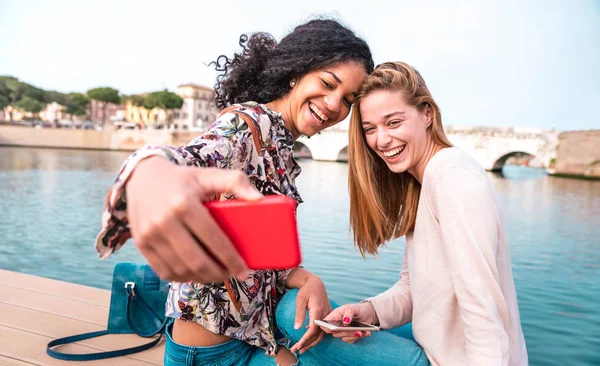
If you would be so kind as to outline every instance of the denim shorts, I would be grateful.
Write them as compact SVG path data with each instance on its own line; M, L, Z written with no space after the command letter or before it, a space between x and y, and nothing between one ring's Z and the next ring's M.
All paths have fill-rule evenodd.
M202 365L219 366L274 365L276 365L275 358L267 356L264 350L239 340L233 339L224 343L214 346L200 347L188 346L176 343L172 338L172 322L167 326L164 360L164 366L198 366Z

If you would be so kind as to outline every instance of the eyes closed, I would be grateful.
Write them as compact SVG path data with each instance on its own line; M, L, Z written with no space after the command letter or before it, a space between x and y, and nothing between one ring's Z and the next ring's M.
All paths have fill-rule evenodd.
M391 128L395 128L399 127L403 120L397 119L392 120L388 121L386 125ZM363 126L363 130L365 134L369 134L375 131L377 129L373 126L369 125L365 126Z
M335 88L335 86L330 82L325 79L322 78L323 85L329 90L334 90ZM350 108L354 102L349 99L345 97L344 99L344 103Z

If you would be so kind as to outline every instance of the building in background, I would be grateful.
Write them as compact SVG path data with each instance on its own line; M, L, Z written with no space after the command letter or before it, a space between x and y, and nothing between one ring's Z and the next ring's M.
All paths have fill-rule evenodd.
M181 129L192 129L207 130L210 125L214 122L219 111L214 105L214 90L208 87L196 84L189 83L178 86L176 93L183 98L184 102L181 109L174 112L174 128Z
M110 103L104 109L104 102L100 102L92 99L87 106L87 112L90 120L94 122L99 124L104 123L107 125L109 125L116 121L122 121L125 119L126 109L126 105L117 105ZM106 116L103 114L106 113Z
M27 112L23 110L9 105L9 106L5 107L4 110L4 120L7 121L11 121L13 122L18 121L22 121L26 119L30 119L33 118L33 113Z
M166 123L167 117L166 112L162 109L158 108L154 108L149 110L142 106L137 106L133 104L131 100L128 100L125 105L125 121L133 123L140 128L157 128L162 123ZM147 93L143 93L141 96L147 95Z
M181 108L172 111L172 123L170 128L174 130L198 130L205 131L215 120L218 111L213 105L214 91L210 88L195 84L183 84L178 87L175 93L183 99L183 104ZM130 100L125 103L125 107L124 118L127 122L134 123L142 128L157 128L161 129L166 127L168 115L164 109L156 108L149 110L141 106L136 106ZM147 94L140 94L143 96Z
M51 102L53 103L46 104L45 108L41 111L39 115L41 121L48 122L58 122L64 120L70 119L72 117L66 113L66 107L62 105L55 102Z

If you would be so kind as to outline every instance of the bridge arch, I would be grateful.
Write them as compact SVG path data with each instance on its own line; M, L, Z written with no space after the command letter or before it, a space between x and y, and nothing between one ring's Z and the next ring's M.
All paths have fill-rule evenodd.
M348 160L348 146L346 146L338 152L338 154L336 160L337 161L347 162Z
M507 160L513 157L531 157L531 158L535 157L534 155L527 152L521 151L513 151L504 154L495 160L492 167L491 171L496 172L501 172L504 165L506 164Z
M312 159L312 152L309 147L305 144L299 141L294 141L294 157L297 158L305 158Z

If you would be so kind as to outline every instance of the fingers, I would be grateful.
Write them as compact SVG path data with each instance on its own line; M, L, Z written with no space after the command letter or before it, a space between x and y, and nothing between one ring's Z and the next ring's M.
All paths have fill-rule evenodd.
M356 331L354 332L342 332L346 334L342 337L338 337L343 341L350 344L354 343L358 340L362 338L370 337L371 333L368 331Z
M147 261L150 266L159 277L163 279L179 281L173 277L174 273L166 261L161 258L151 246L139 246L136 241L136 245L141 254L145 257Z
M207 266L213 268L214 273L219 272L210 264L219 265L213 262L215 258L224 268L224 270L228 275L222 278L218 278L213 281L219 282L233 275L242 281L247 278L248 269L244 261L228 238L214 220L204 205L199 202L189 202L190 208L188 213L183 216L184 223L191 232L194 237L201 241L204 246L204 250L213 258L206 258L196 259L195 267L201 270Z
M356 342L359 338L360 337L353 336L351 337L345 337L341 338L342 340L343 341L349 344L352 344Z
M311 316L310 322L307 328L308 329L300 340L292 347L292 352L298 350L301 354L310 348L317 344L323 339L324 335L320 327L314 324Z
M343 324L350 324L354 316L353 308L351 307L346 307L343 312L342 320Z
M305 320L308 303L308 298L303 294L301 289L296 298L296 310L294 322L294 329L300 329ZM312 318L308 325L309 329L295 345L291 349L292 352L295 352L301 349L307 338L312 337L314 333L314 328L310 328L312 324Z
M315 327L317 333L315 334L318 334L314 337L309 338L302 343L303 344L299 350L300 354L302 354L322 341L324 337L324 333L320 331L319 327Z
M262 198L263 196L250 182L246 174L245 174L240 170L229 170L214 168L204 168L197 175L199 183L205 191L206 194L211 195L222 192L230 193L236 196L236 198L248 200L256 200Z
M315 326L316 327L310 328L308 329L303 336L291 349L292 352L299 351L303 354L302 350L307 347L305 346L314 342L318 337L321 332L319 327Z
M326 321L339 321L342 319L345 309L347 306L345 305L340 307L339 307L330 312L323 320Z
M296 313L294 321L294 329L300 329L300 328L304 322L306 316L306 312L308 301L309 300L305 297L300 295L300 292L296 299ZM309 326L311 325L310 323Z
M178 260L180 264L176 270L179 270L178 275L184 277L186 281L192 281L204 283L213 282L219 282L230 277L227 271L217 262L212 259L210 255L189 231L186 227L178 223L173 223L169 230L170 247L173 254L178 257L172 260Z
M309 311L309 323L307 327L308 329L300 340L294 345L293 350L299 350L301 354L318 343L323 339L324 335L320 327L315 324L314 321L323 317L323 311L320 304L317 301L317 304L311 304ZM297 305L304 302L304 298L301 296L297 296ZM297 325L299 315L298 313L301 308L297 307L296 320ZM303 313L302 320L304 319L306 306L302 306ZM331 309L329 302L327 302L328 307L327 312Z

